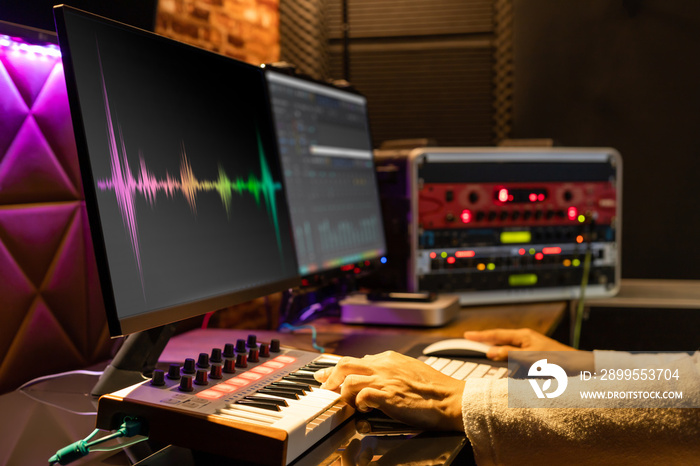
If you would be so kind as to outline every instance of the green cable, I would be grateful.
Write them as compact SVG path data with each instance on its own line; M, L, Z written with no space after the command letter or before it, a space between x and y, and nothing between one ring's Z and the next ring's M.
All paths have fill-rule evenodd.
M576 349L579 349L581 329L584 311L585 297L585 291L587 287L592 254L590 240L589 241L584 261L583 274L581 285L580 297L577 305L576 318L574 329L573 342L572 346Z
M312 335L312 347L322 353L326 352L324 348L317 344L317 331L314 326L309 324L297 326L294 326L288 323L282 323L279 328L281 329L286 328L292 331L306 328L311 329Z
M91 449L91 447L115 438L122 437L131 437L140 433L141 429L141 422L135 418L126 417L119 429L115 432L99 439L90 441L100 430L96 429L84 439L75 442L59 450L48 460L50 465L57 464L66 465L85 456L92 451L112 451L121 448L125 448L134 444L147 440L148 437L107 449Z

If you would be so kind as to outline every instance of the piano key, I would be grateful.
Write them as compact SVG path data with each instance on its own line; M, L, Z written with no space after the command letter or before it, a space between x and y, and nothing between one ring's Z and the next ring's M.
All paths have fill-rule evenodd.
M317 387L321 387L321 383L317 381L306 378L302 378L295 376L289 375L282 378L284 379L282 380L302 383Z
M304 390L299 388L295 388L280 386L271 384L264 387L266 389L281 391L283 392L296 394L296 395L300 396L304 396L307 392Z
M257 395L251 395L243 398L246 400L263 403L274 404L281 406L288 406L288 402L282 399L269 396Z
M280 411L280 406L275 404L259 402L254 401L245 399L237 400L235 403L238 404L250 406L254 406L262 409L266 409L272 411Z
M270 385L278 386L280 387L297 388L306 391L310 391L312 387L307 384L297 382L285 381L281 381L283 380L279 381L276 381L271 383Z
M260 393L275 396L282 398L285 398L297 400L299 399L299 395L295 393L282 390L278 390L267 388L262 388L256 393Z

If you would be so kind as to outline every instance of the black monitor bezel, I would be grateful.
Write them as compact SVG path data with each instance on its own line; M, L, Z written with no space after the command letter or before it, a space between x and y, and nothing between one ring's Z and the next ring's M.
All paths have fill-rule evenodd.
M350 277L360 277L375 271L383 265L381 259L387 255L388 251L386 233L383 220L378 224L382 231L383 245L383 252L374 257L357 262L349 262L345 264L308 273L300 274L302 281L302 287L317 287ZM366 96L350 85L341 87L332 83L316 79L306 75L297 74L292 70L271 65L263 65L265 72L265 78L267 83L266 90L269 94L269 86L268 73L275 73L293 79L327 88L337 92L343 92L364 98L367 104L368 100ZM380 219L383 219L382 205L379 196L379 185L374 157L372 157L374 183L377 194L377 207L380 214ZM372 141L369 111L368 105L366 114L367 134L370 145L372 148ZM272 106L272 96L269 97L272 120L275 121L275 115ZM344 270L342 269L353 264L352 270Z
M300 282L299 272L293 277L223 294L153 310L148 313L120 318L118 314L102 227L95 186L79 100L79 96L70 55L67 32L64 27L66 12L79 15L165 43L188 50L195 49L204 54L211 54L214 59L227 60L235 60L207 50L183 43L128 25L65 5L56 5L54 9L59 44L67 44L61 50L74 132L89 224L97 265L98 272L110 335L116 337L134 333L218 310L276 292L298 286ZM237 62L261 73L264 80L264 73L260 68L243 62ZM276 140L273 146L277 150ZM294 256L296 264L296 254L293 250Z

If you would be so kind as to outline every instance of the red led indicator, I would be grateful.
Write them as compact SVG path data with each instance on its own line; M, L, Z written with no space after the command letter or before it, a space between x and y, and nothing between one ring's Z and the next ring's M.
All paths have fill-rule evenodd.
M352 268L356 267L352 264L346 264L348 265L341 266L341 271L349 271L354 269Z
M572 206L568 208L567 213L569 220L576 220L578 216L578 212L577 208Z
M430 254L430 258L433 259L435 259L437 256L436 252L431 252Z
M520 255L524 255L526 254L526 250L524 248L520 248L518 252L519 252Z
M464 210L463 210L460 216L461 219L463 223L470 223L472 219L472 214L470 210L466 209Z
M455 257L450 256L450 257L447 258L447 263L450 264L454 264L456 261Z
M274 369L279 369L285 366L286 364L280 362L274 361L269 361L261 365L261 367L270 367Z
M530 193L529 198L530 201L532 202L536 202L537 200L537 194L535 193Z
M539 195L538 193L537 199L539 202L540 200L540 202L545 200L545 194L541 193Z
M455 257L460 258L467 258L474 257L475 255L475 251L469 250L464 250L460 251L456 251L455 253Z
M302 279L302 286L308 286L309 284L309 283L308 279Z
M501 188L498 192L498 200L502 202L507 202L509 199L509 193L507 189L505 188Z
M543 254L560 254L561 252L561 248L559 247L546 247L542 249Z
M288 364L292 363L296 361L296 358L290 356L280 355L273 360L276 361L283 363Z
M355 268L354 271L355 274L359 274L361 272L360 268Z
M241 387L249 384L251 382L248 380L243 379L245 378L236 377L224 382L227 384L236 386Z
M228 384L222 383L221 383L211 387L211 391L212 390L218 391L224 393L229 393L234 391L238 388Z
M211 400L217 399L223 396L225 394L224 393L217 391L209 389L201 392L197 394L197 398L198 397Z
M541 253L536 253L535 255L535 259L538 260L542 260L544 256L543 253L539 252Z
M272 373L274 370L273 368L261 366L257 366L250 369L250 371L265 375Z
M370 265L370 261L368 260L367 259L364 263L365 266L369 266Z

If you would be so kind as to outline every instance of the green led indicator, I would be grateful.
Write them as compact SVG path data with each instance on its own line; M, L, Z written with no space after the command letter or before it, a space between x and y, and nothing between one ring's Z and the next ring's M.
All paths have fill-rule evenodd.
M578 220L580 223L584 223L586 219L585 215L581 214L578 216Z
M447 258L448 254L446 252L442 252L441 255L441 256L443 259Z
M529 254L532 255L534 255L536 253L536 249L534 248L530 248L529 250Z
M487 265L487 269L490 270L494 270L496 267L494 263L490 263Z
M510 275L508 278L508 282L510 286L531 286L536 284L538 279L536 274L517 274L515 275Z
M500 237L501 243L505 244L522 243L527 243L531 242L532 237L531 232L527 231L507 231L501 233Z
M574 259L572 262L573 266L577 267L580 266L581 262L579 259Z

